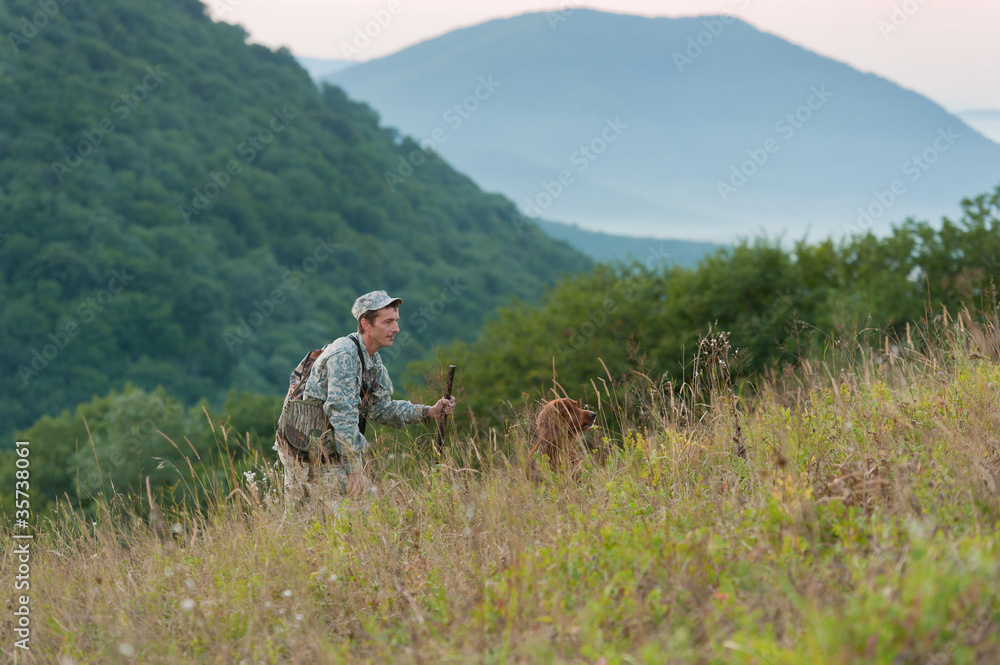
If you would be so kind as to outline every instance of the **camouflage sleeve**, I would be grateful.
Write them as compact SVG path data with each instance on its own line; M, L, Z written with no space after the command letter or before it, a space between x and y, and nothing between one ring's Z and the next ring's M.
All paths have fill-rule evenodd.
M427 407L402 400L391 400L393 388L387 371L383 367L375 384L368 412L368 419L378 423L400 429L412 424L424 422Z
M359 374L359 361L356 354L341 351L332 353L321 363L317 362L310 377L306 390L306 395L325 395L323 409L335 431L335 445L345 472L349 474L363 471L364 455L367 448L367 441L358 428L360 401ZM312 385L315 379L316 385Z

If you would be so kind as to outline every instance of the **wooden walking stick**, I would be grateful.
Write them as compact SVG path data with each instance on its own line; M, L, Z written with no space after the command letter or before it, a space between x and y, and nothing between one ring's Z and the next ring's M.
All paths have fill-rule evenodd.
M444 417L439 421L438 426L437 449L439 453L443 446L447 417L445 414ZM448 399L451 397L456 366L454 365L449 365L449 370L445 398Z

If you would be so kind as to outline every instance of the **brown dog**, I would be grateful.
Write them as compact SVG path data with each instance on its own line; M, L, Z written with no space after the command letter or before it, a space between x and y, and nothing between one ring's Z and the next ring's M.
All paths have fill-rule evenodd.
M575 477L578 473L581 461L577 448L577 438L580 433L595 426L596 412L581 409L576 401L570 398L562 398L549 401L539 413L536 421L538 438L532 449L531 475L537 479L537 471L534 466L534 453L540 453L548 457L551 468L555 471L567 465Z

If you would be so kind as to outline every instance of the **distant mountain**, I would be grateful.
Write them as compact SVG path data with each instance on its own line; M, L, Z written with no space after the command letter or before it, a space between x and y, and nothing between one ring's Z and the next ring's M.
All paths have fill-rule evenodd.
M957 115L970 126L988 138L996 142L1000 143L1000 110L970 110L957 113Z
M319 81L334 73L342 71L357 64L358 63L352 61L296 57L296 59L299 63L309 74L312 79Z
M990 191L1000 180L1000 145L990 142L930 100L879 77L816 54L729 17L647 18L582 10L528 14L462 29L327 77L353 95L374 105L386 123L421 139L488 190L504 192L527 214L635 235L669 236L718 241L765 231L797 237L840 234L851 227L879 231L911 214L934 217L954 211L954 203L971 191Z
M425 156L391 187L384 174L419 151L415 143L379 125L377 114L330 85L319 91L289 52L248 44L242 28L210 21L198 0L111 0L53 5L57 11L40 27L22 19L40 14L36 0L10 0L0 5L0 35L14 35L0 50L0 439L9 447L14 430L130 383L149 390L159 386L190 404L204 398L218 404L230 389L282 395L290 372L306 352L356 328L349 307L360 293L382 288L404 299L400 335L382 358L398 367L455 338L474 339L485 316L513 296L532 301L561 277L593 265L587 257L513 217L516 207L498 195L486 194L436 156Z
M583 229L578 226L543 220L538 220L537 224L549 236L562 240L597 261L608 263L619 261L629 262L636 261L655 269L667 265L689 267L695 267L704 256L712 254L726 246L721 244L643 237L619 236Z

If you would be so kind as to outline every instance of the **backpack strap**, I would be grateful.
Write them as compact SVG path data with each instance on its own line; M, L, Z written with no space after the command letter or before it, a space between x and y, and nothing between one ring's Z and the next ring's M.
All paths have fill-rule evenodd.
M301 399L313 365L318 358L322 353L324 349L314 349L303 358L289 377L289 389L286 395L285 401Z
M362 370L361 377L361 404L359 408L359 430L363 437L365 434L367 421L366 416L368 404L368 400L371 389L364 381L364 376L367 369L360 343L354 335L347 336L353 341L356 346Z
M347 336L356 346L359 358L362 368L362 378L366 369L366 365L360 343L357 338L352 335Z

